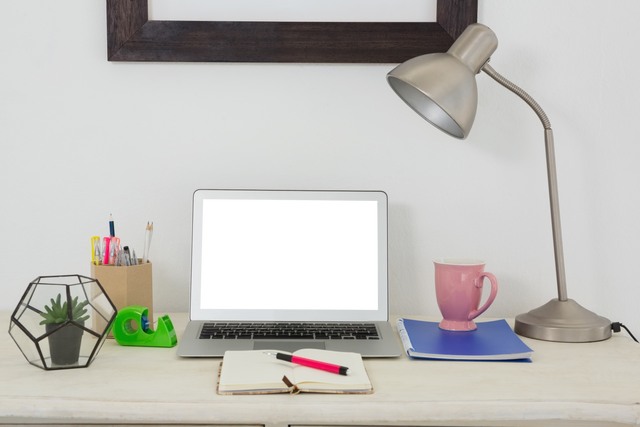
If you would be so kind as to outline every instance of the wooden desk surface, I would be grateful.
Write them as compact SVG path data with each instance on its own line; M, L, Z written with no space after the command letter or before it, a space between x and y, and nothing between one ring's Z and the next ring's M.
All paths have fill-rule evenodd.
M0 333L0 423L38 422L89 423L187 423L282 426L301 424L310 425L590 425L640 425L640 345L621 333L604 342L579 344L553 343L522 338L534 351L531 363L425 361L404 356L388 359L364 359L375 391L372 395L330 395L310 394L290 395L220 396L215 391L220 358L200 359L184 359L175 355L175 348L120 347L114 340L108 340L89 368L47 372L29 364L7 332L10 312L0 312L7 328ZM185 313L170 314L180 340L187 317Z

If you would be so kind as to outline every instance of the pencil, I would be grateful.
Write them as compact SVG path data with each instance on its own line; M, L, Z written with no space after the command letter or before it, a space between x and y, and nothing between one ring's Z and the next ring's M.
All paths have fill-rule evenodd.
M115 237L115 229L114 222L112 214L110 214L109 226L110 230L110 237Z
M151 240L153 232L153 222L149 223L150 222L147 222L147 226L145 232L145 239L144 250L142 260L142 264L147 264L148 260L149 253Z

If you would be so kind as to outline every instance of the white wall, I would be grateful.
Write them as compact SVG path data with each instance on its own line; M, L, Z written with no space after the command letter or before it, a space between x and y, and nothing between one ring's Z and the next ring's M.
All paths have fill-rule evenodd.
M438 315L434 292L432 259L442 256L482 257L500 280L500 294L486 316L511 317L539 306L556 295L546 181L542 126L527 105L483 74L478 76L480 100L475 126L468 140L458 141L443 135L407 108L388 87L384 76L394 65L206 64L174 63L107 63L105 2L81 0L22 0L0 2L0 185L3 205L0 209L0 310L13 309L30 280L41 275L89 273L89 237L106 234L109 213L115 217L117 234L140 253L146 221L155 222L152 249L156 311L186 311L188 302L190 211L190 195L195 188L383 189L390 198L390 269L392 313ZM555 132L569 296L599 314L628 325L640 335L638 275L640 149L634 129L640 115L640 87L637 83L640 2L616 1L614 7L602 0L518 1L480 0L479 20L494 29L501 44L492 59L492 66L529 92L547 112Z

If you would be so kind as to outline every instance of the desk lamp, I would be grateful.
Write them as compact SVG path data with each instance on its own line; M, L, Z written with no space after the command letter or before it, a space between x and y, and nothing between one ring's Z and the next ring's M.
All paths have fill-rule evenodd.
M586 309L567 297L558 197L553 135L549 120L543 110L528 94L496 72L488 63L491 55L497 48L497 38L492 30L481 24L471 24L460 36L446 53L427 54L408 60L388 73L387 80L394 91L419 115L444 132L458 139L466 139L474 121L477 105L477 90L475 75L483 71L503 86L516 94L532 108L541 120L544 127L547 169L558 297L538 308L517 316L515 322L515 332L526 337L550 341L567 342L588 342L608 339L611 335L611 321Z

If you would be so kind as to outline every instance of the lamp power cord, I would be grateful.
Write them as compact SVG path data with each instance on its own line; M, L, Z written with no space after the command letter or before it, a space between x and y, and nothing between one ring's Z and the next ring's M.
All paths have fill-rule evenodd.
M619 322L614 322L611 324L612 332L617 333L621 332L621 328L625 329L625 330L630 336L634 341L638 343L638 341L631 332L626 326Z

